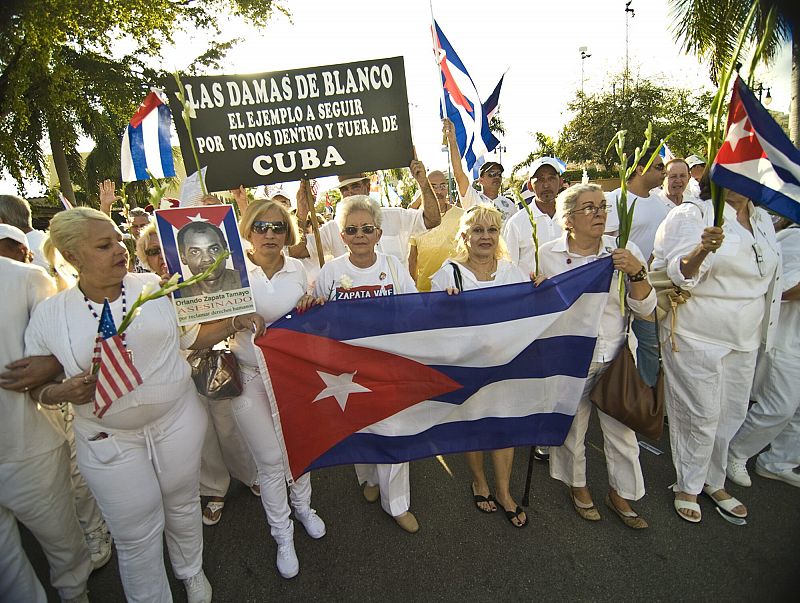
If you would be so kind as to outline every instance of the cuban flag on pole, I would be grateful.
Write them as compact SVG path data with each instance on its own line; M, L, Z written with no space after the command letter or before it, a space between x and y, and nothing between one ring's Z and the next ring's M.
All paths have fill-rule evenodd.
M499 109L499 102L500 92L505 74L504 72L494 89L483 105L484 111L486 115L487 121L491 121L492 117L496 114Z
M795 222L800 224L800 152L741 79L736 77L730 104L726 137L715 158L711 170L711 178L719 185L742 194L757 203Z
M175 173L170 136L170 129L172 118L170 110L155 91L151 91L130 121L123 134L121 158L122 181L127 182L150 179L148 171L156 178L174 177Z
M442 454L528 445L561 445L570 428L594 352L602 310L607 302L613 267L608 257L547 280L538 287L526 283L469 291L454 297L438 292L332 302L299 315L291 314L273 323L255 343L263 353L258 355L279 441L288 460L287 478L295 478L312 469L351 463L396 463Z
M434 51L441 75L443 88L444 113L453 122L460 155L468 173L472 170L476 161L495 148L499 143L489 129L489 123L475 85L465 67L434 19Z
M671 161L676 158L673 152L669 148L665 142L661 147L659 154L661 156L665 163Z

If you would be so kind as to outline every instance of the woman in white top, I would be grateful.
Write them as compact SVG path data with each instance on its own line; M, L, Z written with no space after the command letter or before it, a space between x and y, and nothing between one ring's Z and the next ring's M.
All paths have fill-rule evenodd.
M644 257L636 245L630 241L625 249L616 248L616 238L604 235L608 205L600 186L593 184L578 184L567 189L558 196L556 214L562 221L566 232L562 237L543 245L539 251L539 264L542 275L550 277L608 256L612 256L615 269L626 273L626 305L636 317L648 316L655 309L656 295L648 281ZM585 436L592 407L589 396L594 385L619 352L625 341L626 319L621 311L616 277L612 279L606 304L602 311L599 332L585 387L569 432L562 447L550 447L550 475L570 486L573 506L581 517L590 521L600 520L600 515L592 500L586 480ZM639 458L639 448L635 432L615 419L598 410L604 441L604 452L608 470L609 492L605 499L606 504L629 528L645 529L649 525L630 506L629 500L638 500L646 493Z
M681 518L694 523L702 519L696 496L702 491L724 512L739 518L747 516L745 505L724 491L729 443L745 419L759 346L764 342L767 352L771 348L780 304L780 287L775 286L780 270L775 232L768 214L737 193L727 190L723 228L713 227L713 207L709 201L687 200L673 210L659 228L655 241L653 269L665 269L672 282L691 293L691 297L660 324L671 447L677 477L674 506ZM704 177L703 197L708 198L707 181Z
M337 206L337 220L342 240L350 252L325 264L318 275L315 288L316 295L332 300L380 297L390 295L413 293L417 291L409 272L395 257L376 252L375 248L382 234L381 227L382 220L381 209L376 201L365 195L355 195L347 198ZM356 464L355 468L359 484L364 484L363 495L368 502L375 502L380 498L383 509L392 516L400 527L410 533L418 531L419 525L414 515L409 511L410 499L409 463L393 464Z
M322 538L326 532L325 524L311 507L311 489L310 474L305 474L292 483L287 494L283 456L276 432L252 333L240 332L230 346L239 363L243 384L243 393L232 401L234 417L256 463L261 491L261 499L271 532L278 545L276 561L278 572L285 578L294 577L300 570L293 540L294 525L290 518L291 509L312 539ZM249 243L246 259L249 280L257 312L267 326L296 308L302 312L316 302L307 293L307 277L301 262L284 254L284 248L298 243L299 235L295 221L283 204L263 199L251 203L241 217L239 224L240 235ZM261 329L254 324L256 332Z
M457 239L456 254L453 260L446 261L431 279L431 291L447 291L450 295L462 291L527 281L528 277L520 268L507 259L508 254L500 237L503 219L502 213L496 208L487 204L479 204L469 209L462 217ZM527 515L511 496L509 485L514 453L514 447L490 451L495 474L496 499L491 493L484 470L484 451L475 451L464 453L473 478L470 488L475 506L480 511L486 513L496 512L498 502L512 526L519 528L527 526Z
M128 601L168 602L173 600L164 567L162 539L165 534L174 574L184 582L190 603L211 601L211 588L202 570L203 539L198 486L200 451L207 420L190 377L190 368L179 352L180 338L175 311L168 297L146 303L124 334L124 342L144 383L114 401L102 418L93 414L96 378L90 371L103 302L108 299L115 324L119 324L146 284L157 285L160 279L154 274L128 274L128 253L121 233L107 215L84 206L58 213L50 223L50 239L44 244L50 258L56 248L78 273L77 285L41 302L33 315L26 334L26 355L54 355L62 365L67 379L38 387L35 394L45 405L68 400L74 404L77 463L91 489L115 541L122 584Z

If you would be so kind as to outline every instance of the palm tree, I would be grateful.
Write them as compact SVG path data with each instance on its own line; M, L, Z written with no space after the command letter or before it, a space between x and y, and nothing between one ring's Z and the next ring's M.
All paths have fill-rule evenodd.
M729 61L735 49L737 39L753 3L747 0L670 0L673 19L672 28L674 36L684 49L709 62L711 79L717 84L717 76ZM798 102L800 98L800 39L800 11L796 0L753 0L759 4L754 24L748 38L751 45L763 44L762 58L767 64L773 60L784 43L792 41L792 73L790 119L790 136L795 145L800 144L800 121L798 113ZM768 19L769 11L774 8L776 18L772 21Z

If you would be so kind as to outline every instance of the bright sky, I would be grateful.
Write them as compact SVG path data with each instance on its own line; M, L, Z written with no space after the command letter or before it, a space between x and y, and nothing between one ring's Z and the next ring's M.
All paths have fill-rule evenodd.
M586 94L602 88L606 74L621 71L625 60L625 0L562 0L557 3L493 0L489 2L465 2L461 0L432 0L435 17L469 71L483 99L488 96L504 71L508 69L500 99L500 115L509 131L502 143L506 173L536 147L533 133L539 130L555 137L570 117L565 106L581 86L581 61L579 47L586 46L591 57L584 60ZM441 128L438 111L441 91L438 69L433 59L431 36L431 8L428 0L407 0L391 3L368 0L282 0L292 13L291 21L279 14L265 30L256 30L236 19L222 24L226 36L241 36L246 40L228 54L223 71L233 73L254 73L395 56L404 56L413 136L419 158L430 168L446 168L446 156L441 150ZM683 55L671 36L668 0L632 0L635 17L630 19L629 52L631 70L649 78L660 78L671 85L695 88L710 86L706 69L692 56ZM773 99L770 109L789 112L790 58L788 46L771 68L759 71L758 80L770 87ZM168 53L164 67L184 69L200 47L198 40L182 35L175 52ZM0 181L0 192L16 192L12 182Z

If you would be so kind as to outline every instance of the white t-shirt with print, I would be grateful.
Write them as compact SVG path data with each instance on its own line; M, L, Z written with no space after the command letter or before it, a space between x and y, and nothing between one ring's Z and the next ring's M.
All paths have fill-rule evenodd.
M504 196L500 195L493 199L490 198L482 192L478 191L471 186L469 186L465 195L461 196L461 204L463 209L467 210L472 207L481 204L486 204L493 205L499 209L503 215L504 222L520 210L514 201Z
M407 269L397 258L377 252L377 258L374 264L367 268L358 268L350 262L349 255L341 256L325 264L318 275L315 288L315 295L324 297L329 300L340 300L369 298L418 292Z

